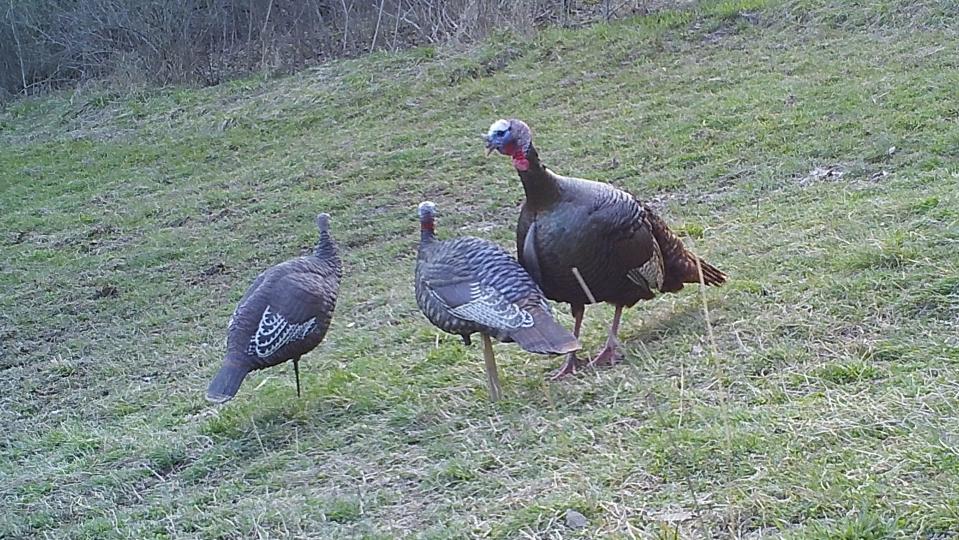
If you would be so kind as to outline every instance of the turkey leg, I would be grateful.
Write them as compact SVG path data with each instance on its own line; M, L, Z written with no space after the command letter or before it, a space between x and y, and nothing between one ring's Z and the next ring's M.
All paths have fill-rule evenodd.
M552 376L550 380L556 380L571 374L575 374L578 367L578 360L575 351L568 353L565 361L561 369ZM578 340L580 331L585 310L585 306L581 305L571 305L571 311L574 318L574 325L573 334Z
M617 337L620 321L623 309L623 305L616 305L614 316L609 329L608 339L605 346L598 354L588 365L591 367L605 365L614 365L622 360L622 354L619 350L619 345Z
M299 399L301 396L301 387L300 382L299 367L298 363L299 361L299 357L293 359L294 370L296 383L297 395Z
M485 365L491 401L495 402L499 400L501 396L501 390L498 377L498 373L490 337L486 334L482 334L484 346L484 355Z

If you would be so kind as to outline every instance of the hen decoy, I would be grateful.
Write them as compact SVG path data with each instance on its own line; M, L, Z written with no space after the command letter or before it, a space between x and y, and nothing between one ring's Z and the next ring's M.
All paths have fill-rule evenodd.
M586 304L607 302L615 306L615 311L605 346L589 365L610 364L621 359L617 336L623 308L632 306L641 299L653 299L655 292L673 292L682 289L684 283L700 283L700 269L705 285L719 285L726 282L727 276L686 249L681 241L653 211L630 194L605 183L558 175L543 165L533 144L531 131L525 122L517 119L501 119L492 124L486 135L487 156L493 151L510 156L524 187L526 198L521 209L516 232L518 259L534 278L549 299L570 304L575 321L573 333L578 338ZM575 353L571 352L554 379L575 372L578 364Z
M428 320L443 331L460 336L468 346L471 334L478 332L482 335L486 371L491 400L498 401L501 391L490 337L503 342L515 342L526 351L544 354L563 354L579 349L579 342L571 333L556 322L541 290L518 262L500 247L488 241L473 237L462 237L441 241L436 239L434 231L435 204L427 201L420 204L418 209L421 233L415 272L415 289L417 304Z
M227 352L222 366L209 385L206 397L210 402L223 403L233 398L248 372L277 365L288 360L293 361L298 396L300 395L299 362L301 356L313 350L324 338L330 324L335 306L342 270L337 247L329 232L329 215L324 213L317 216L316 221L320 237L313 254L289 260L267 269L258 276L239 302L228 324Z

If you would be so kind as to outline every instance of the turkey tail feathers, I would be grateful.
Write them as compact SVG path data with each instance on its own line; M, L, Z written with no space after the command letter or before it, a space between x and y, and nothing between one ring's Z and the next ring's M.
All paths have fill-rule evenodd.
M707 285L718 286L726 282L727 279L727 275L712 265L699 258L699 263L702 269L703 282ZM695 282L699 283L698 269Z
M529 352L543 354L564 354L582 348L575 336L557 322L553 318L548 312L542 309L531 310L534 322L532 326L515 330L509 336L525 350Z
M687 250L678 236L670 230L664 221L649 208L645 207L647 220L650 225L654 237L662 252L665 275L660 292L671 292L681 290L684 283L700 283L699 271L697 259L702 268L703 280L706 285L719 286L727 280L727 276L717 268L699 258Z
M250 369L239 365L231 360L227 359L208 386L206 397L208 401L219 404L225 403L234 397L239 388Z

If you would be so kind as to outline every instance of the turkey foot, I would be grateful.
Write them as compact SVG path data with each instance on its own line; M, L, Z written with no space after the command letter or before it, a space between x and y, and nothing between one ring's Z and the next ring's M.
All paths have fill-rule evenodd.
M622 361L623 356L619 349L619 345L617 336L623 308L621 305L616 305L614 316L609 329L608 336L605 347L600 351L596 357L589 362L588 366L590 367L614 365Z
M611 366L620 363L623 359L623 354L619 349L619 345L617 341L613 340L608 342L604 348L589 362L588 367L607 366Z
M565 361L562 367L554 374L550 378L550 380L558 380L570 375L572 375L576 373L578 369L578 361L575 352L568 353Z

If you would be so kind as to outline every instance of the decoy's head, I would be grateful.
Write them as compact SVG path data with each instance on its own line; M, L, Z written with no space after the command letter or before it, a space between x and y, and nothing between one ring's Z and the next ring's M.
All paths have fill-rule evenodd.
M524 122L518 119L500 119L493 123L485 136L487 156L495 150L504 155L512 156L515 167L520 171L526 171L529 167L527 156L532 143L532 136L529 126Z
M321 213L316 216L315 222L318 228L321 232L328 232L329 228L330 215L327 213Z

